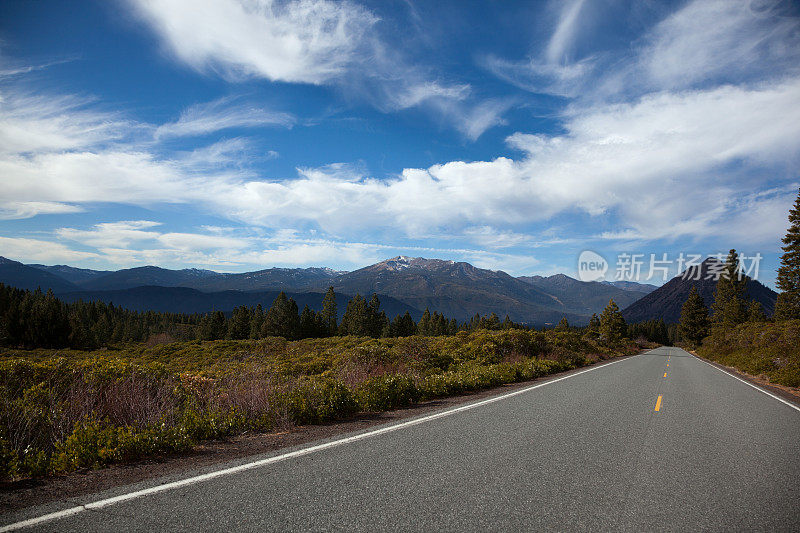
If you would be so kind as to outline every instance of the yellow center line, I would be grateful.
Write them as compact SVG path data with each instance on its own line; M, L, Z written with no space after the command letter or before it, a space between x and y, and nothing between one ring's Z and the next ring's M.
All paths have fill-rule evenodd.
M666 372L665 372L663 377L666 378L667 374Z
M661 404L662 400L662 396L659 396L656 403L655 407L655 411L659 411L660 409Z

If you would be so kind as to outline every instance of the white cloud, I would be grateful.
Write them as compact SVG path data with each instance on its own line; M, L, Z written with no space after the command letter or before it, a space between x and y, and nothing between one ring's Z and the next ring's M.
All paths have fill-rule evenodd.
M44 214L61 214L81 212L85 210L79 206L55 202L26 201L18 202L11 201L7 202L0 200L0 220L8 220L30 218L37 215Z
M283 3L265 0L128 0L133 7L179 60L200 71L214 71L232 79L256 77L279 82L306 83L332 86L344 93L347 99L361 98L370 102L383 112L393 112L419 106L435 111L468 138L473 140L488 128L503 123L499 116L508 109L491 102L482 102L474 96L468 84L446 83L431 76L425 67L405 57L395 42L384 42L376 29L378 17L365 8L348 1L336 2L325 0L291 0ZM188 120L167 126L161 133L195 134L193 127L205 128L205 121ZM482 125L470 127L468 121L479 118Z
M402 109L413 107L430 100L448 100L463 101L468 97L471 90L470 85L444 86L437 82L422 82L417 84L403 87L401 92L393 95L394 99L394 104L397 108Z
M141 241L151 241L157 239L161 233L152 230L161 224L157 222L139 220L141 221L124 221L96 224L91 230L81 230L73 228L60 228L55 232L61 238L75 241L85 245L98 248L109 247L127 247Z
M595 57L576 59L572 52L581 24L581 18L585 0L572 0L568 2L551 2L551 7L556 6L560 8L555 27L546 46L541 50L533 50L526 59L515 61L489 55L479 58L479 62L497 77L524 90L537 93L545 93L568 97L573 97L579 94L586 79L595 66Z
M221 250L237 250L249 247L253 243L248 239L222 235L218 232L209 234L172 232L162 232L157 229L162 224L154 221L139 220L137 221L122 221L96 224L89 229L63 228L56 230L56 235L61 238L78 242L84 245L108 250L113 249L134 249L143 245L150 246L156 243L163 246L168 250L187 252L194 251Z
M61 243L53 242L45 240L15 237L6 237L0 236L0 248L4 257L11 259L26 262L41 262L45 263L68 262L78 262L97 258L99 254L92 252L86 252L73 250Z
M487 225L481 226L469 227L464 229L464 235L480 246L492 249L515 247L531 241L531 236L519 233L509 230L500 230Z
M198 70L218 70L229 76L257 76L275 81L298 82L320 84L340 75L357 57L365 32L378 20L370 13L353 3L303 0L278 3L268 0L239 1L226 0L131 0L135 7L177 57Z
M170 249L175 249L187 251L198 250L238 250L248 248L253 243L248 239L236 238L217 235L209 235L189 233L166 233L158 236L158 241Z
M656 25L646 38L646 44L639 57L639 64L656 88L681 88L691 86L697 82L721 77L730 81L732 77L772 74L778 65L797 67L800 56L800 23L797 18L780 16L780 2L768 0L760 2L732 2L728 0L698 0L691 2Z
M72 96L50 95L45 96L27 95L22 92L3 91L0 95L0 154L38 153L44 151L74 150L123 138L134 129L133 124L125 121L112 114L89 108L93 101Z
M559 21L546 49L545 54L548 63L553 64L568 63L568 52L576 33L579 20L579 16L583 7L584 0L573 0L572 2L564 3L562 9Z
M578 1L563 4L558 20L546 47L532 51L528 59L515 61L491 56L482 58L483 65L496 76L527 91L552 94L597 102L605 100L636 97L655 91L711 87L715 85L769 79L777 73L793 75L797 73L800 59L800 18L786 15L780 0L765 0L758 2L719 0L693 0L651 26L625 49L597 50L584 57L572 57L571 50L578 35L584 2Z
M776 165L796 164L800 134L800 78L749 88L728 86L715 89L651 95L630 104L573 108L565 115L564 134L549 137L518 133L507 139L512 147L523 152L520 158L499 157L491 161L455 161L422 169L407 168L398 177L382 180L371 178L358 166L337 164L314 169L301 169L298 178L280 181L256 177L252 171L225 167L231 159L225 146L186 158L164 159L122 144L82 151L11 155L0 158L3 194L0 204L7 208L38 202L52 211L52 204L78 206L99 201L148 206L166 203L190 203L234 220L269 227L317 228L334 235L351 237L367 230L401 231L410 236L422 236L434 231L489 225L496 227L540 221L576 209L595 215L619 211L628 226L650 239L709 231L734 212L729 199L761 188L762 172L772 172ZM723 170L735 162L744 168L735 178L727 179ZM149 230L134 227L129 235L148 234ZM771 218L784 218L782 211Z
M270 111L256 105L238 103L230 98L223 98L211 102L192 105L183 112L177 121L159 126L155 131L155 138L207 135L206 134L230 128L249 128L263 126L278 126L290 128L296 123L296 118L289 113Z

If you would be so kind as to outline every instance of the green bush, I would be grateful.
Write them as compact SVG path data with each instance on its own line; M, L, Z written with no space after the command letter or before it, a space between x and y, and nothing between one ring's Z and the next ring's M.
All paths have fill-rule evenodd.
M326 378L305 378L288 394L288 410L294 421L301 424L306 423L319 423L349 416L358 410L358 405L351 390L342 383Z
M355 394L359 407L365 411L384 411L408 406L417 402L420 394L412 376L393 374L374 377L361 384L356 390Z

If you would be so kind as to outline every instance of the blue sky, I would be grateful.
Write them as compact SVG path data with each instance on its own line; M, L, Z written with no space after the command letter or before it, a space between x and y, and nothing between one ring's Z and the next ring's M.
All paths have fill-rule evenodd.
M0 253L20 261L116 269L149 264L242 271L278 266L325 266L350 270L399 254L466 261L516 275L574 273L582 250L599 252L613 265L619 253L664 254L716 254L734 247L750 255L761 253L759 278L772 286L789 207L798 193L800 156L800 9L795 3L764 0L664 2L610 0L543 2L359 2L235 0L9 1L0 4Z

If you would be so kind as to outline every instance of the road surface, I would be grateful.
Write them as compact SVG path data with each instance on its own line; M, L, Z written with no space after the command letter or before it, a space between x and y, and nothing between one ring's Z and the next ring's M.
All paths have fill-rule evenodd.
M226 465L232 469L221 473L219 467L159 481L174 483L166 488L153 481L0 517L0 525L20 525L21 520L34 519L29 531L159 531L182 530L227 531L348 530L381 531L656 530L800 530L800 411L676 348L661 348L538 386L442 412Z

